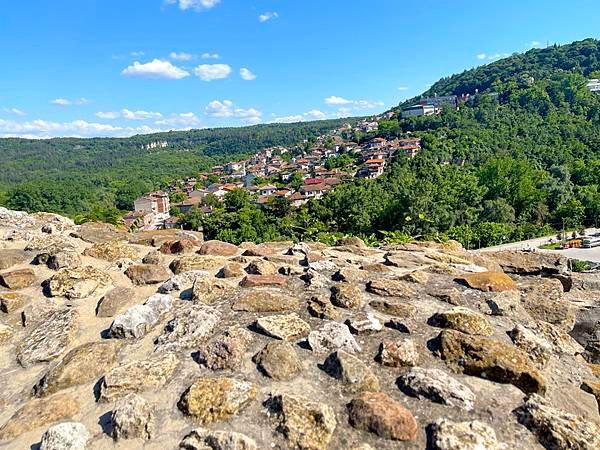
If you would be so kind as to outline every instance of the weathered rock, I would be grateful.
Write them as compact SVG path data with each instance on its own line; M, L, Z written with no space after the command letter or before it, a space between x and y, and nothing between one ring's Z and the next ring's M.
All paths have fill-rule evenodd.
M575 317L569 302L565 299L562 284L557 279L544 278L521 281L519 286L521 290L521 301L524 308L533 318L563 327L569 332L575 321Z
M108 370L113 367L116 362L117 353L120 347L120 343L113 341L104 341L87 343L75 348L66 354L61 361L51 367L33 388L35 395L39 397L46 396L67 388L89 382L97 379Z
M25 269L21 269L13 270L8 272L0 273L0 285L4 286L9 289L16 290L25 288L30 286L36 282L36 278L35 273L31 268L27 268Z
M163 294L154 294L142 305L133 306L124 313L116 317L110 327L109 332L110 337L119 339L140 338L144 336L158 324L165 314L172 309L174 300L171 296Z
M493 329L489 321L483 315L468 308L458 306L448 311L436 313L431 319L432 324L443 328L447 328L462 332L467 334L474 335L491 336L493 333Z
M489 426L477 420L468 422L454 422L447 419L439 419L432 427L432 446L434 450L499 450L505 447L497 441L495 431Z
M358 309L364 307L365 303L365 300L362 292L358 285L346 283L335 284L331 289L332 294L331 299L332 304L341 308L354 309Z
M145 255L142 260L143 265L144 264L153 264L158 265L163 264L165 258L162 253L157 250L152 250Z
M190 304L177 310L175 316L166 326L164 332L156 339L156 351L180 351L186 349L191 349L196 347L211 334L221 318L221 314L214 308L204 305Z
M164 242L159 249L160 253L169 255L176 254L189 253L195 250L195 244L193 241L185 239L186 240L169 240Z
M538 335L533 331L519 324L514 327L509 333L509 335L516 346L523 351L541 368L545 367L551 356L553 351L552 345L544 338Z
M413 283L420 284L427 284L429 280L429 276L428 273L420 270L418 270L409 273L401 277L401 280L406 281Z
M495 293L492 298L487 300L487 305L489 306L491 315L502 316L512 316L517 312L520 306L520 293L514 289L509 291L506 291Z
M167 293L175 291L181 291L192 288L197 279L207 279L211 276L209 272L197 270L185 272L172 276L159 287L158 291L161 293Z
M148 440L152 438L155 433L156 428L154 412L152 406L143 398L136 394L132 393L117 402L111 414L112 433L114 440L127 439L137 439Z
M71 395L60 393L47 398L30 400L18 410L11 417L0 430L0 441L12 439L22 434L31 430L73 417L79 411L80 407L78 403Z
M353 246L361 248L365 248L367 247L363 240L361 238L353 236L348 236L350 237L345 237L338 239L335 245L338 246Z
M372 308L380 312L385 314L403 318L413 317L416 312L416 308L414 305L406 303L402 301L391 300L385 299L375 299L377 300L372 300L369 304Z
M197 254L203 255L222 256L228 257L237 255L240 251L237 246L224 242L214 240L212 241L208 241L203 244Z
M135 301L135 291L132 289L124 287L116 287L103 296L98 303L96 310L97 317L113 317L122 311L134 301Z
M160 283L170 278L171 274L166 268L160 265L144 264L130 266L125 272L125 273L131 280L134 285L144 285Z
M432 368L428 369L417 367L413 367L409 372L401 376L398 381L401 388L406 394L419 398L426 398L434 402L457 407L469 411L473 409L474 403L476 396L470 389L453 378L441 370Z
M0 344L2 344L10 340L14 333L14 331L12 327L8 325L0 323Z
M90 434L83 423L73 422L66 422L52 426L43 434L39 449L42 450L85 450L87 442L90 438Z
M365 392L353 400L348 404L349 421L352 426L357 429L374 433L380 437L388 439L405 441L414 440L417 434L417 424L415 419L411 412L386 394L381 392Z
M158 354L146 360L132 361L112 369L103 377L100 386L100 401L108 402L112 402L124 397L131 393L137 393L152 389L157 389L165 385L171 378L179 365L179 358L174 354L170 353Z
M334 411L331 407L320 402L315 402L303 397L287 394L272 393L267 402L268 409L277 416L278 424L277 430L283 434L287 441L290 448L302 450L326 450L337 425Z
M82 299L95 294L97 290L104 289L112 284L111 278L103 272L90 266L82 266L84 267L65 268L58 271L49 281L48 286L50 295L54 297L59 296L63 296L72 299Z
M82 265L82 260L80 254L75 250L69 248L65 249L60 246L46 248L42 253L38 253L34 259L33 264L44 265L53 270L59 270L63 268L76 267Z
M471 288L486 292L500 292L519 289L516 284L507 274L496 272L483 272L479 273L474 273L461 276L455 279Z
M586 380L582 383L581 387L584 391L589 393L592 394L596 399L597 404L598 402L599 408L599 413L600 411L600 380Z
M273 275L278 273L277 266L273 263L269 261L261 259L262 260L257 260L252 262L246 267L246 271L250 274L261 275Z
M493 339L471 336L452 330L443 330L439 336L439 340L441 357L449 364L469 375L479 376L496 382L512 384L526 393L544 393L546 389L546 381L527 354L516 348Z
M137 257L137 252L133 249L123 242L117 241L106 241L108 242L97 243L84 251L84 255L111 262L113 262L119 259L131 259L135 260Z
M247 275L240 281L240 286L246 288L275 286L276 287L284 286L288 283L289 279L288 277L281 275L276 274L272 275Z
M225 280L215 278L210 276L208 277L197 277L192 288L192 299L193 303L211 304L224 299L231 293L234 287Z
M253 289L246 292L242 292L240 296L233 302L232 308L234 311L257 312L284 312L298 309L300 305L298 298L283 291L262 289Z
M368 334L380 331L383 329L383 324L376 315L371 312L366 313L362 313L355 316L346 320L345 323L353 334Z
M27 256L26 252L19 250L12 250L0 249L0 270L5 270L10 268L15 265L27 262Z
M377 357L377 359L382 365L390 367L409 367L417 365L419 361L419 352L416 344L413 339L405 339L397 341L386 340L381 343Z
M302 364L296 351L293 345L286 341L276 341L269 343L258 353L254 356L253 360L257 365L260 371L267 376L276 380L289 380L294 378L302 369Z
M349 329L346 325L335 322L326 322L319 330L315 330L309 333L308 338L308 342L312 350L317 353L329 353L333 351L342 350L348 353L353 354L361 351L361 348L352 335Z
M24 367L28 367L37 363L50 361L61 355L69 346L72 342L78 329L79 315L74 309L68 309L53 308L42 311L32 324L29 332L22 341L18 344L16 352L17 361Z
M241 263L231 262L224 265L218 274L223 278L239 278L247 275Z
M307 310L311 316L319 318L325 320L330 320L335 321L340 318L340 314L338 310L334 307L328 299L322 299L318 297L312 297L308 302Z
M191 417L200 424L206 424L221 420L226 420L237 414L256 398L257 389L252 383L231 378L222 378L199 378L185 391L178 403L179 409L185 414Z
M212 272L217 270L222 267L225 260L221 257L202 255L192 255L188 256L184 256L174 260L169 266L173 273L178 274L195 270L202 270Z
M465 304L465 302L460 291L455 288L434 288L427 290L427 294L436 299L456 306L461 306ZM516 293L518 300L518 292L512 291Z
M379 391L379 381L375 374L366 364L356 357L341 350L332 353L325 361L323 367L326 372L334 378L340 380L343 385L345 390L350 393L357 393L365 391Z
M286 340L296 340L307 337L311 330L309 325L304 321L295 313L284 315L267 316L259 318L256 322L256 328L269 336L279 339Z
M228 431L211 431L203 429L193 429L180 443L178 448L186 450L258 450L258 447L252 439L245 435L240 433Z
M557 450L568 450L572 449L589 450L600 448L600 426L592 421L588 422L582 417L567 413L548 405L540 395L531 395L526 401L523 406L514 411L519 421L538 437L539 442L548 449Z
M501 251L487 254L487 256L498 263L506 273L525 275L556 274L567 271L567 258L561 255L547 253L531 252L505 251Z
M24 294L17 292L0 292L0 311L9 314L14 312L24 307L26 303L30 302L30 298Z
M416 295L413 287L409 283L402 281L387 279L375 279L377 280L372 280L367 283L366 287L366 291L379 296L388 297L398 297L404 299L411 299Z
M241 327L236 326L228 329L214 339L200 347L198 354L198 360L212 370L224 370L229 369L234 370L239 368L242 363L245 353L253 340L253 335L247 330Z
M71 235L90 243L98 243L112 241L112 240L127 239L127 233L119 230L114 226L110 224L97 222L88 222L81 225L77 231L72 233Z

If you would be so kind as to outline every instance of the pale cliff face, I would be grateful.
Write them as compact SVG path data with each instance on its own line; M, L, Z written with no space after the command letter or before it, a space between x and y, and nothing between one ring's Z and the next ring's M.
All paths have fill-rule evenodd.
M42 448L177 448L206 449L380 449L413 448L468 449L600 447L600 419L596 397L600 392L599 366L587 363L600 363L599 331L594 320L600 298L596 276L564 274L565 261L557 257L512 253L474 255L456 245L422 244L379 249L366 247L354 238L337 247L281 242L235 246L219 242L202 242L197 234L172 230L129 235L106 225L75 226L70 220L50 214L26 214L0 209L0 448L27 448L42 441Z

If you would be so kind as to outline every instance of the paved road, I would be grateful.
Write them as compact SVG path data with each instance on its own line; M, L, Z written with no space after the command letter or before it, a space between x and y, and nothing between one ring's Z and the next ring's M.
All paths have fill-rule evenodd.
M550 253L555 253L563 255L569 258L578 259L600 263L600 247L590 248L592 249L577 248L562 250L544 250L538 249L539 246L549 243L551 239L556 242L556 235L540 238L495 246L481 249L480 252L485 252L507 250L527 250L536 249L536 251ZM600 229L595 228L586 229L586 235L589 235L600 232Z

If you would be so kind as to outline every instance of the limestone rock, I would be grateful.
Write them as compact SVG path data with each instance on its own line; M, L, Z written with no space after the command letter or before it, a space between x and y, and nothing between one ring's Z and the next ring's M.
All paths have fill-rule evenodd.
M471 288L486 292L500 292L519 289L516 284L507 274L496 272L482 272L480 273L475 273L469 274L456 278L457 281L462 282Z
M571 306L564 296L563 287L559 280L546 278L541 278L532 280L525 280L520 283L521 293L521 301L524 308L534 319L540 320L563 327L569 332L575 321L574 313Z
M260 352L255 355L253 359L262 373L267 376L276 380L289 380L294 378L302 369L302 364L298 355L293 345L286 341L274 341L267 344Z
M334 378L340 380L343 385L345 390L350 393L356 393L366 391L379 391L379 381L375 374L366 364L356 357L341 350L332 353L325 361L323 367L326 372Z
M381 392L365 392L353 400L348 404L349 421L352 426L357 429L374 433L380 437L388 439L406 441L415 440L417 433L417 424L415 419L411 412L386 394Z
M291 341L306 337L311 330L309 325L305 322L295 313L284 315L267 316L259 318L256 322L256 328L267 335L278 339Z
M197 254L203 255L222 256L228 257L237 255L239 251L238 247L232 244L215 240L211 241L208 241L203 244Z
M240 286L246 288L276 286L285 286L289 281L288 277L281 275L274 274L276 275L247 275L240 281Z
M349 329L346 325L335 322L326 322L319 330L315 330L309 333L308 338L308 342L312 350L317 353L329 353L333 351L342 350L348 353L353 354L361 351L361 348L352 335Z
M162 253L157 250L152 250L145 255L142 260L143 265L144 264L154 264L159 265L163 263L165 259Z
M553 349L551 344L544 338L538 335L530 329L526 328L520 324L517 324L509 333L509 335L516 346L523 351L542 369L547 363L552 355Z
M257 260L252 262L246 267L246 271L250 274L259 275L274 275L278 273L277 266L273 263L269 261L261 259L262 260Z
M82 299L91 296L98 290L106 288L112 284L111 278L103 272L90 266L84 266L80 267L68 268L61 269L51 278L48 284L50 295L54 297L59 296L63 296L72 299Z
M326 450L337 425L335 414L331 407L320 402L316 402L300 396L288 394L272 393L267 402L268 409L277 416L278 426L277 430L283 434L291 448L302 450Z
M429 279L429 275L425 272L420 270L418 270L409 273L401 277L401 280L406 281L413 283L420 284L424 285L428 283Z
M137 439L148 440L152 438L156 429L154 413L152 406L143 398L136 394L132 393L117 402L111 414L112 433L115 440L126 439Z
M0 249L0 270L5 270L10 268L15 265L27 262L27 255L24 251L18 250L10 250Z
M161 246L159 250L160 253L168 255L177 254L189 253L195 250L195 245L193 241L186 239L182 240L169 240L164 242Z
M24 305L30 301L29 297L21 293L17 292L0 292L0 311L9 314L21 309Z
M477 420L468 422L454 422L447 419L439 419L432 427L432 445L434 450L500 450L504 447L497 441L495 431L489 426Z
M231 262L224 265L218 274L223 278L239 278L247 275L241 263Z
M93 243L107 242L109 241L121 239L127 239L128 233L118 230L115 226L106 223L92 222L88 222L83 224L82 224L76 232L72 233L72 236L79 238L86 242Z
M4 324L0 324L0 344L2 344L10 340L10 339L13 335L14 332L11 326Z
M402 390L409 395L419 398L426 398L434 402L457 407L469 411L473 409L474 403L476 396L470 389L450 376L445 372L441 370L432 368L428 369L417 367L413 367L409 372L399 378L399 384Z
M18 345L16 351L17 361L25 368L37 363L50 361L61 355L69 346L72 342L78 329L79 315L74 309L50 308L40 313L31 325L30 330L23 340Z
M192 288L197 279L205 279L211 276L209 273L210 272L198 270L192 270L194 271L185 272L172 276L159 287L158 291L161 293L169 293L175 291L181 291Z
M212 370L224 370L229 369L234 370L239 368L242 363L244 355L253 339L253 335L247 330L241 327L236 326L228 329L209 342L201 346L198 353L198 360Z
M135 260L137 257L137 252L126 244L119 241L106 241L108 242L96 243L91 247L85 250L84 255L111 262L113 262L119 259L131 259Z
M434 288L428 290L427 294L436 299L449 304L457 306L461 306L465 304L460 291L455 288ZM518 304L518 292L514 291L516 295Z
M567 271L567 258L561 255L554 253L550 253L507 251L501 251L488 254L489 257L500 265L505 272L510 273L524 275L557 274Z
M144 336L157 325L165 313L169 312L173 306L173 297L163 294L155 294L146 300L145 304L133 306L124 313L116 317L110 327L109 332L110 337L119 339L140 338Z
M512 316L517 312L520 306L520 293L515 290L506 291L495 293L491 298L486 301L490 309L490 314L498 316Z
M331 299L332 304L341 308L354 309L358 309L364 307L365 303L361 289L355 284L345 283L335 284L331 289L332 294Z
M196 347L205 339L210 336L214 329L220 321L221 315L218 311L210 306L191 304L177 310L174 319L169 321L164 331L156 340L156 351L179 351Z
M366 287L367 291L373 294L384 297L398 297L404 299L410 299L415 296L414 288L409 284L403 281L387 279L376 279L368 282Z
M390 367L405 367L416 366L419 361L419 352L416 344L413 339L405 339L397 341L386 340L381 343L377 357L378 360L382 365Z
M124 272L131 280L134 285L144 285L160 283L170 278L171 274L166 268L160 265L148 264L132 265Z
M66 354L62 360L50 368L34 387L35 395L39 397L46 396L67 388L92 381L98 378L108 370L113 367L116 362L117 353L120 347L120 343L113 341L103 341L99 342L91 342L75 348Z
M334 307L328 299L322 299L316 296L311 298L308 302L307 310L311 316L319 318L319 319L335 321L339 319L340 315L339 311Z
M178 274L195 270L202 270L212 272L223 266L224 258L205 255L191 255L189 256L184 256L174 260L169 266L173 273Z
M165 353L153 356L149 359L129 362L114 368L107 373L102 379L100 387L100 400L106 402L112 402L126 396L131 393L137 393L152 389L157 389L165 385L173 375L179 365L179 359L175 354L169 353Z
M492 339L468 335L452 330L445 330L440 333L439 338L441 357L448 363L461 370L466 374L482 377L496 382L513 384L526 393L544 393L546 389L546 381L527 354L514 347Z
M64 422L51 427L43 434L39 450L85 450L87 442L91 436L83 423L74 422Z
M47 398L30 400L12 415L12 416L0 430L0 441L12 439L20 435L33 429L51 424L63 420L68 419L78 413L80 407L78 403L70 394L59 393Z
M437 313L431 318L432 324L443 328L447 328L462 332L467 334L474 335L491 336L493 333L493 329L490 323L483 315L468 308L458 306L448 311Z
M406 318L413 317L416 312L416 308L414 305L406 303L402 301L383 299L375 299L377 300L372 300L369 304L372 308L382 313L402 318Z
M256 387L251 383L231 378L199 378L184 392L178 404L179 409L185 414L191 417L200 424L206 424L221 420L226 420L237 414L255 399L257 392Z
M218 279L208 276L210 277L197 277L192 288L192 299L193 303L211 304L226 298L231 292L235 288L225 280Z
M96 312L97 317L113 317L130 305L135 299L135 291L132 289L124 287L116 287L103 296L97 305Z
M284 312L298 309L300 305L298 298L283 291L267 289L253 289L241 294L233 303L232 308L234 311L257 312Z
M185 450L258 450L258 447L252 439L245 435L237 432L227 431L211 431L203 429L194 429L179 443L179 448Z
M592 421L588 422L582 417L567 413L548 405L540 395L531 395L526 401L523 406L514 411L519 421L538 437L539 442L548 449L559 450L568 450L572 449L591 450L600 448L600 426Z
M2 273L0 273L0 285L4 286L9 289L14 290L22 289L30 286L36 282L36 278L35 273L32 269L28 268L24 269L20 269Z
M359 314L346 320L345 323L353 334L368 334L380 331L383 329L383 324L376 315L371 312Z

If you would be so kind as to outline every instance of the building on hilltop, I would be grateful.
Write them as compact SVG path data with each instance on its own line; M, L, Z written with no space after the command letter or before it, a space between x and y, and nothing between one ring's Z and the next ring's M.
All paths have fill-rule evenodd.
M402 113L402 118L406 118L424 116L428 116L438 114L440 111L440 109L434 106L430 105L424 105L418 104L420 105L414 105L410 107L403 110Z
M600 94L600 79L590 79L587 84L587 88L592 92L599 94Z

